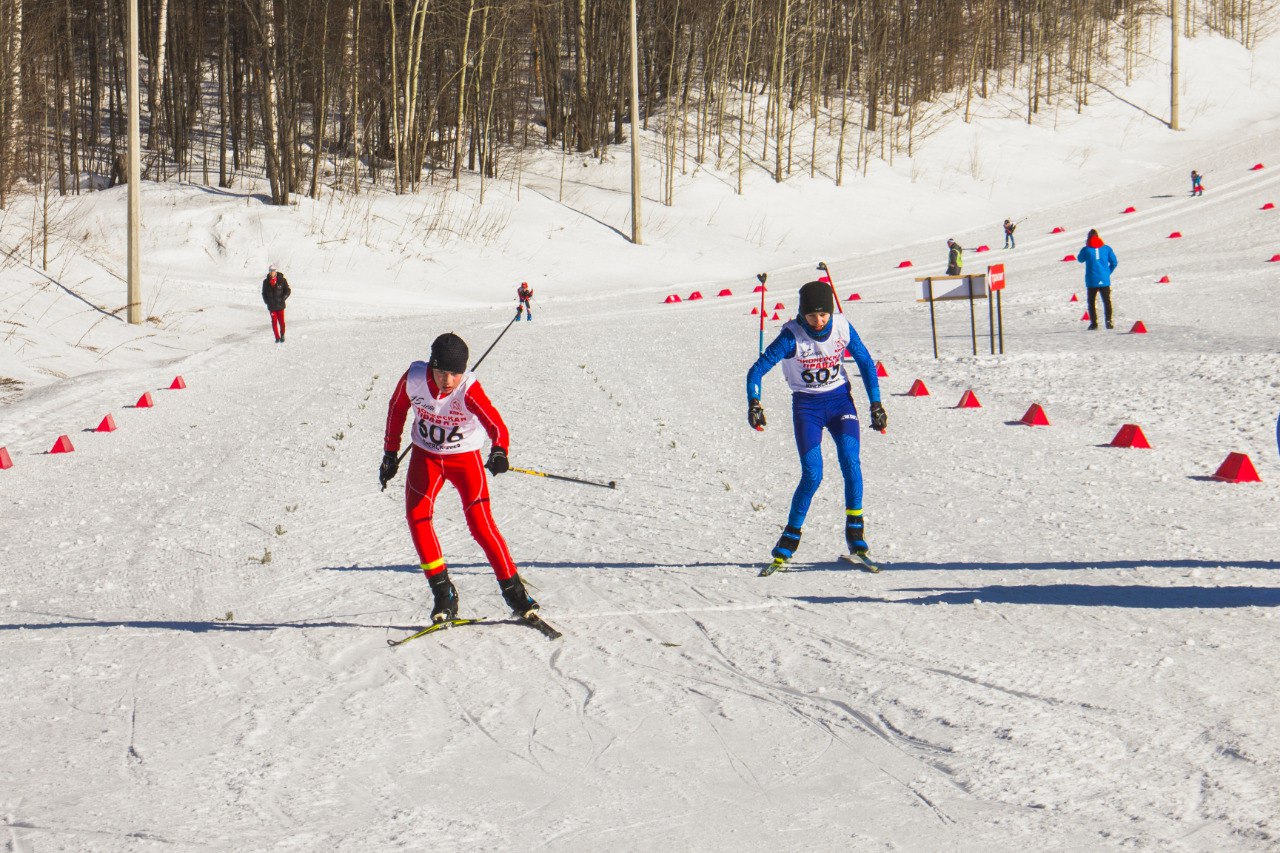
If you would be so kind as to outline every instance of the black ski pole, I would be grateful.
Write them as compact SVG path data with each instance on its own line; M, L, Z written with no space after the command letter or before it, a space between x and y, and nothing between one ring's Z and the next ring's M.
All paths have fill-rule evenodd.
M605 483L582 479L569 476L554 474L531 469L521 468L512 466L509 470L530 475L588 485L605 488L616 489L616 481L611 481Z
M477 361L470 369L473 373L479 366L500 340L505 333L518 318L517 314L499 334ZM411 441L408 446L401 453L397 459L397 463L402 462L413 446Z

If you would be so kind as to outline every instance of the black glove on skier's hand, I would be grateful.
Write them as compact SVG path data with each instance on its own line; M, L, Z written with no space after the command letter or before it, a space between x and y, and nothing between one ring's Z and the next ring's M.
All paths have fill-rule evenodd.
M392 451L384 451L384 455L379 468L379 479L383 490L385 490L387 483L396 476L398 468L399 460L396 452Z
M887 428L887 414L880 402L872 402L870 406L871 424L872 428L879 432L884 433Z
M762 406L758 400L752 400L749 402L748 421L749 425L755 430L762 431L766 424L766 417Z
M510 467L508 457L505 449L497 446L491 448L489 456L485 466L492 474L497 475L509 471Z

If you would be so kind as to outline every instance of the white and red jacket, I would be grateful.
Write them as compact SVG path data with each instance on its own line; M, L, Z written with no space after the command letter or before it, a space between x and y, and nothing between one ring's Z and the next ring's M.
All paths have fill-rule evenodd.
M434 454L448 455L480 450L486 432L493 446L508 449L509 434L506 426L473 373L467 372L458 387L451 394L444 394L436 387L427 362L415 361L399 381L389 404L384 441L384 451L399 452L404 424L411 408L415 415L411 431L411 441L420 448Z

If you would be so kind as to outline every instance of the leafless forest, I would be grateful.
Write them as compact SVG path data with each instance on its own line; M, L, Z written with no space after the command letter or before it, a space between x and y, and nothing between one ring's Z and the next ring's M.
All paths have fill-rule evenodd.
M629 1L619 0L139 0L143 169L148 180L180 180L229 187L244 176L266 177L275 203L329 189L355 193L379 186L400 193L460 181L462 173L517 180L521 152L540 146L599 155L628 136ZM924 105L941 103L964 114L995 91L1018 93L1028 122L1048 104L1083 106L1103 65L1127 71L1145 55L1165 62L1167 46L1150 43L1151 23L1170 14L1167 2L1121 0L638 0L640 121L662 139L660 162L668 175L702 162L737 172L740 192L743 169L765 169L781 182L795 169L814 170L819 127L836 145L823 170L838 182L871 159L909 150L920 130ZM0 206L15 192L83 193L122 180L126 138L126 0L0 0ZM1172 0L1182 4L1184 35L1215 31L1250 44L1268 24L1275 0Z

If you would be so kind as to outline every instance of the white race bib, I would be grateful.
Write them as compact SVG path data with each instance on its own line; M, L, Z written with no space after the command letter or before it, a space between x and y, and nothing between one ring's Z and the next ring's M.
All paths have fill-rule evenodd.
M475 381L474 373L467 372L459 385L451 394L439 399L433 397L428 384L428 363L420 361L411 363L406 382L406 391L413 406L414 418L411 439L414 444L432 453L446 455L482 449L486 433L479 418L467 408L465 398L467 391Z
M825 341L814 340L808 333L805 326L796 320L789 321L783 328L790 330L796 341L796 355L782 362L783 375L793 393L819 393L847 384L847 377L843 365L843 355L851 339L849 322L842 316L833 316L830 321L834 326Z

